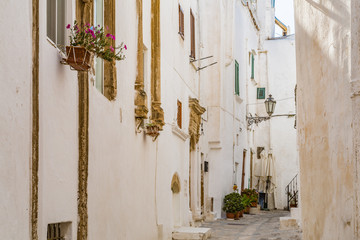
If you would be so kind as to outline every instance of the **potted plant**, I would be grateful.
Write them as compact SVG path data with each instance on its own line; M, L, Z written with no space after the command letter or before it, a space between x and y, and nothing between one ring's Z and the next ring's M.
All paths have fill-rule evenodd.
M250 213L250 209L252 200L251 197L245 194L244 194L242 195L241 196L241 202L244 208L244 213L248 214Z
M243 206L241 200L241 196L239 193L235 192L228 194L224 197L224 204L223 209L226 213L227 214L227 218L239 218L242 210L243 210Z
M288 192L288 199L290 199L289 202L290 208L293 207L297 207L297 193L294 191L293 195L291 192Z
M257 207L258 199L258 192L254 189L245 189L242 191L242 195L246 195L250 197L251 203L251 207Z
M84 26L79 26L75 20L73 27L69 24L65 27L70 30L70 46L66 46L66 58L62 60L68 64L74 69L78 71L87 71L91 66L91 62L94 55L103 59L111 62L117 60L123 60L125 56L122 51L127 49L126 45L120 44L118 47L112 46L111 42L115 40L115 36L109 33L105 33L105 29L99 25L97 26L91 26L89 23Z

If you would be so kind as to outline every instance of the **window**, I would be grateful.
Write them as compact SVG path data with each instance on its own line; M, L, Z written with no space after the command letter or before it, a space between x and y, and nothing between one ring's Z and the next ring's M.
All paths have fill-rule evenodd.
M95 85L98 90L102 93L104 93L104 60L100 58L95 58ZM94 0L94 25L96 26L98 25L103 26L104 20L104 7L103 0Z
M251 79L254 79L254 74L255 60L254 53L251 53Z
M179 32L180 36L184 39L184 13L179 3Z
M239 89L239 65L237 61L235 59L235 94L239 96L239 92L240 94Z
M190 10L190 19L191 35L191 50L190 57L194 59L195 57L195 19L191 9Z
M265 99L265 88L257 88L257 99Z
M65 20L66 4L66 0L47 0L47 36L54 44L59 45L60 45L61 49L64 49L65 41L65 35L66 25Z
M179 128L182 128L182 104L178 99L177 104L177 124Z
M259 159L262 157L260 156L261 152L266 148L262 147L257 147L257 158Z
M71 222L67 222L63 223L58 223L48 224L47 229L47 240L58 240L71 239Z

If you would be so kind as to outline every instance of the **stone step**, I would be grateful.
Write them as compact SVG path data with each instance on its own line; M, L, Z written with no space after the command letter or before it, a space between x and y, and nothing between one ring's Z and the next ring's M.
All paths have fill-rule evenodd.
M301 213L299 208L290 208L290 211L291 217L296 219L300 219L300 215Z
M290 217L280 217L280 230L294 230L299 229L299 227L297 219Z
M188 227L181 227L179 228L174 230L172 234L172 239L175 240L205 240L211 237L211 230L210 228L206 228Z

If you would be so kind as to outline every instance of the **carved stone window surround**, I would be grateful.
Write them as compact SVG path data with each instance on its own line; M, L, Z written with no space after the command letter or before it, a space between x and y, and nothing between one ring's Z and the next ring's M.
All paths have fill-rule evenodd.
M206 110L204 107L200 106L198 99L194 98L189 98L190 116L189 125L190 145L192 150L195 150L195 147L199 140L200 136L201 114L202 115Z
M172 132L177 136L184 141L185 141L191 136L183 130L178 127L175 121L172 125Z

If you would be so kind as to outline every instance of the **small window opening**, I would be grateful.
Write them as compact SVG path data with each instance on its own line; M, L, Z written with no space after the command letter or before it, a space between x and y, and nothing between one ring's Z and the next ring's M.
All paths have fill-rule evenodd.
M179 34L184 40L184 13L179 3Z
M191 48L190 57L194 59L195 59L195 18L191 9L190 10L190 19L191 35Z
M98 57L94 59L95 65L95 85L98 90L102 93L104 93L104 60ZM96 26L98 25L103 26L104 20L104 5L103 0L94 0L94 25Z
M65 38L66 32L65 34L66 26L65 20L66 6L66 1L64 0L47 0L47 12L46 16L47 20L47 36L57 47L63 51L65 51Z
M48 224L47 231L47 240L71 240L71 222L64 222L62 223L56 223Z

